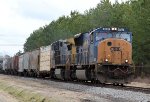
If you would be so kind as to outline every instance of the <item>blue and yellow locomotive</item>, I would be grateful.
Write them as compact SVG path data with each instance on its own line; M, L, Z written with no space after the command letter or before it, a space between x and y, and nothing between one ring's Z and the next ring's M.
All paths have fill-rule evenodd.
M128 79L131 78L134 72L134 70L132 66L132 33L127 30L128 29L122 28L99 28L93 31L92 31L90 35L94 45L94 55L96 60L95 63L96 63L95 68L97 75L97 79L102 82L105 83L105 82L114 83L123 83L128 82Z
M56 45L57 43L60 48L65 48L65 54L64 51L60 50L59 51L59 55L57 54L57 57L53 58L55 63L57 63L53 69L54 73L53 77L54 76L61 79L83 80L98 80L102 83L123 83L128 82L128 79L133 75L134 71L135 70L131 67L132 63L132 33L127 30L128 29L122 28L105 28L101 27L103 28L98 28L86 33L83 33L77 34L72 38L63 41L59 41L52 44L52 46ZM58 51L53 51L55 56ZM59 59L59 64L58 62Z

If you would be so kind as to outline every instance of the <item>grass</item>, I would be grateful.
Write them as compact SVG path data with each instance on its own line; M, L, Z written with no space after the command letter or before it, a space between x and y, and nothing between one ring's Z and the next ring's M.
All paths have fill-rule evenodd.
M22 88L8 85L6 83L0 82L0 90L6 92L14 97L20 101L18 102L52 102L52 100L50 98L42 96L41 94L32 92L28 90L26 90Z

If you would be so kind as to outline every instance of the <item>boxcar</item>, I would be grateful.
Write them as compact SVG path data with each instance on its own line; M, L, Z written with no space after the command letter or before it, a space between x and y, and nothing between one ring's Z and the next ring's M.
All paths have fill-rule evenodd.
M3 61L3 70L6 74L10 74L11 66L12 68L11 61L11 57L7 55L5 55Z
M16 75L18 71L19 67L19 56L15 55L16 56L12 57L12 74Z
M0 57L0 72L2 72L3 68L3 57Z
M31 52L30 61L30 72L32 76L36 76L39 75L39 68L40 54L40 50L35 50Z
M23 56L25 55L20 55L19 58L19 66L18 71L19 75L22 75L23 73L23 69L24 71L23 66Z
M51 63L50 65L51 61L50 62L51 58L50 59L51 52L51 46L44 46L40 48L40 64L39 71L39 75L43 77L46 77L50 75L50 73Z
M23 72L24 76L26 76L30 75L30 60L31 52L26 52L23 56Z

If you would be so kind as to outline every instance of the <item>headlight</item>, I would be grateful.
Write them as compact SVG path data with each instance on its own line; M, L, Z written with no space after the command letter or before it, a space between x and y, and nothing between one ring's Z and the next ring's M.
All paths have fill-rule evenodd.
M112 30L115 30L115 28L112 28Z
M128 61L129 60L125 60L126 64Z
M108 62L108 59L105 59L106 62Z
M117 28L111 28L111 30L117 30Z

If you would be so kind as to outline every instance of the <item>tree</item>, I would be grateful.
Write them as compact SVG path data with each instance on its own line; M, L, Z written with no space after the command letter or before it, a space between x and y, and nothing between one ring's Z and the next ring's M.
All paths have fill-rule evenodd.
M57 19L56 21L52 21L50 24L40 28L36 30L31 33L29 39L28 37L24 45L24 50L26 51L30 51L40 47L40 46L44 46L48 45L57 40L61 39L65 39L71 37L75 34L83 32L86 32L94 28L101 27L126 27L130 29L130 30L133 34L133 57L135 64L138 64L142 62L145 64L150 64L149 59L150 61L150 53L149 55L150 47L149 33L150 31L150 0L130 0L126 2L118 3L117 1L113 4L108 0L101 0L101 2L94 8L87 10L82 14L77 11L71 11L70 15L66 16L62 16Z

